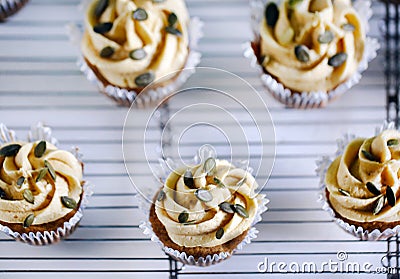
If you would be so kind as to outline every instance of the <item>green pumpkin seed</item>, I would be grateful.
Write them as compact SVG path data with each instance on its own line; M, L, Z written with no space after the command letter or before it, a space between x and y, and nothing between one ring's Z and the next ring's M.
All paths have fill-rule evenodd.
M23 193L23 196L26 201L32 204L34 203L34 197L32 192L30 191L32 190L26 189L25 189Z
M180 213L178 217L179 224L180 223L187 223L189 216L189 214L185 211L184 211Z
M113 23L111 22L107 22L103 23L100 23L96 25L93 27L93 31L100 34L104 34L108 32L112 29L113 25Z
M375 205L373 210L373 214L376 215L381 211L384 205L385 201L385 196L381 196L377 201Z
M372 194L376 195L380 195L381 193L381 191L371 182L367 182L366 184L367 188Z
M340 188L338 190L342 195L347 196L351 196L350 193Z
M140 60L144 59L147 55L146 51L142 48L137 49L133 50L129 53L129 57L134 60Z
M294 48L295 55L298 61L305 63L309 62L310 58L310 52L308 48L304 45L299 45Z
M219 208L223 211L227 213L231 213L229 214L235 213L235 210L234 205L228 202L224 202L220 204L219 203Z
M210 191L202 189L197 189L194 194L199 200L204 202L208 202L212 201L213 197Z
M341 26L344 31L352 32L355 31L355 26L353 24L347 23L345 24L344 24Z
M223 237L224 233L224 229L222 227L218 229L216 233L216 237L217 239L221 239Z
M394 146L399 144L399 140L397 139L391 139L387 141L387 146Z
M174 27L177 22L178 22L178 18L176 14L172 12L172 13L169 14L168 19L168 25Z
M109 4L109 1L107 0L99 0L94 11L94 14L96 18L100 18L100 17L106 9Z
M32 213L28 215L25 219L23 223L23 227L26 228L30 227L33 224L35 217L36 216Z
M207 176L213 176L215 174L216 168L216 160L214 158L210 157L204 163L203 168L203 172L205 172Z
M132 18L139 21L143 21L147 19L148 18L148 14L147 14L146 10L143 9L143 8L140 8L136 9L136 10L132 12Z
M267 23L268 26L273 27L275 26L277 21L278 21L279 15L279 10L277 5L273 2L270 2L266 7L265 12L265 16Z
M39 172L37 177L36 179L36 183L43 179L46 175L48 171L48 169L46 168L42 168Z
M371 161L379 162L380 161L376 156L365 150L362 150L362 154L363 154L365 158Z
M328 65L334 67L338 67L342 65L342 64L346 62L348 56L347 53L343 52L340 52L329 58L328 63Z
M46 168L47 168L50 175L54 182L55 180L56 182L56 173L54 169L50 163L51 162L49 162L46 160L44 160L44 164Z
M245 175L244 177L237 182L236 187L240 187L241 186L245 183L247 179Z
M293 8L298 4L304 1L302 0L289 0L289 2L288 3L291 8Z
M17 144L12 144L5 146L0 149L0 156L7 157L15 156L17 154L21 147L21 145Z
M334 40L334 36L335 37L333 32L329 30L326 30L325 32L318 36L318 42L322 44L328 44Z
M135 84L140 87L144 87L148 85L154 81L155 77L153 73L152 72L148 72L140 75L135 78Z
M67 208L71 209L75 209L77 208L77 204L75 200L71 198L70 198L67 196L62 196L61 199L62 204Z
M181 37L182 35L181 31L180 31L176 28L172 26L169 26L165 27L166 32L176 36Z
M1 187L0 190L0 197L1 199L5 199L6 197L6 193Z
M244 218L248 218L249 216L248 212L247 211L243 206L239 204L235 204L234 206L235 210L235 212L239 215Z
M166 194L165 193L163 190L160 190L157 196L157 201L162 201L166 198Z
M396 197L391 187L389 186L387 186L386 191L386 196L388 203L391 207L395 206L396 201Z
M41 141L35 146L34 153L35 157L39 158L42 157L46 150L47 145L46 141Z
M113 55L115 51L113 47L109 46L105 47L101 50L100 55L103 58L109 58Z
M161 3L165 2L165 0L152 0L153 3Z
M16 183L17 186L21 187L25 181L25 177L21 176L22 177L19 177Z
M183 176L184 182L184 184L188 187L192 189L196 189L194 181L192 171L191 173L190 169L187 169L185 173L184 174L184 178Z
M226 187L224 183L219 179L216 177L213 178L213 179L217 186L221 188L225 188Z

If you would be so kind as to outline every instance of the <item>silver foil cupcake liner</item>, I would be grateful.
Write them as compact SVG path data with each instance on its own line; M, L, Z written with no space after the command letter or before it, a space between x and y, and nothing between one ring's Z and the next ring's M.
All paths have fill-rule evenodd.
M264 15L265 4L272 0L250 0L251 16L251 25L254 36L253 42L249 42L244 45L244 56L251 61L251 65L260 75L262 84L265 88L275 99L289 107L305 109L312 108L320 108L325 106L330 102L338 98L355 85L361 80L362 74L368 67L368 63L377 56L377 52L380 47L378 40L367 36L365 43L365 48L362 59L358 67L357 71L344 82L339 85L334 89L329 91L305 92L293 92L272 76L265 72L263 67L259 62L253 46L259 44L259 30L262 19ZM372 17L371 1L367 0L357 0L352 4L358 12L366 32L369 30L369 25L368 20Z
M366 230L358 226L352 225L337 217L328 200L326 190L325 177L328 169L330 165L336 157L342 155L346 147L356 136L352 134L347 133L342 138L337 140L337 150L334 158L332 158L325 156L320 159L316 161L317 167L316 171L320 179L319 186L321 190L318 201L321 205L323 210L329 213L329 214L340 227L347 232L362 240L367 240L371 241L378 240L384 240L390 237L395 235L400 232L400 225L396 226L393 228L382 231L378 229L371 231ZM393 122L387 122L385 121L383 125L376 129L375 135L377 135L383 131L389 129L395 129L395 126Z
M23 233L21 233L14 231L8 227L0 224L0 231L22 242L33 245L46 245L58 242L62 239L70 235L77 227L83 215L83 209L88 205L88 200L93 193L93 185L86 181L83 186L83 193L79 208L75 214L68 221L64 222L63 226L51 231ZM41 122L36 125L31 127L31 130L28 135L28 142L31 142L41 140L45 140L57 146L58 141L52 135L51 128L44 126ZM4 124L0 123L0 145L10 142L18 140L14 131L7 128ZM71 152L81 162L82 157L77 147L74 147Z
M0 21L3 21L8 17L14 14L22 8L29 0L0 0Z

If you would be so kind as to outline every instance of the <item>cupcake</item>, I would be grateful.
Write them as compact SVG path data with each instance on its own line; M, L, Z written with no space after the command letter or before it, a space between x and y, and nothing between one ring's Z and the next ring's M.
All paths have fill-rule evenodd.
M0 0L0 22L5 20L8 17L14 14L22 8L28 1L29 0Z
M120 104L129 106L138 94L147 95L145 102L152 102L174 90L185 81L188 76L193 70L178 79L185 67L194 67L198 63L199 55L194 53L190 57L189 36L189 16L184 0L150 1L146 0L95 0L88 6L85 21L86 28L82 38L81 49L85 63L94 75L101 91L115 100ZM154 91L163 88L163 92ZM83 67L84 73L87 68Z
M259 187L253 176L247 171L236 167L227 161L214 159L210 157L203 164L199 164L189 168L178 168L168 176L163 187L159 190L150 209L149 218L152 230L166 253L185 264L204 266L217 263L230 257L238 247L241 247L255 237L256 231L252 226L261 219L260 214L266 210L264 196L254 192Z
M30 142L18 141L13 136L5 142L3 138L0 148L0 161L1 165L0 178L0 227L2 231L17 239L30 244L38 245L49 244L57 241L73 232L82 216L81 207L84 196L84 182L82 178L82 163L70 152L58 149L50 140L43 139ZM5 130L10 136L14 132L10 132L2 125L2 136Z
M325 208L332 213L337 220L339 225L347 231L363 239L373 240L378 239L384 239L396 233L400 227L400 204L398 198L400 194L400 132L393 129L388 129L381 132L376 136L369 138L354 138L348 141L338 157L328 164L326 169L323 173L324 196L326 201Z
M252 44L253 52L262 71L262 80L267 90L278 100L288 106L302 108L324 106L360 80L359 72L366 69L368 60L376 56L377 42L366 38L367 21L357 11L350 0L303 0L299 1L285 0L277 4L273 2L268 2L256 30L256 37ZM363 1L364 8L370 10L367 1Z

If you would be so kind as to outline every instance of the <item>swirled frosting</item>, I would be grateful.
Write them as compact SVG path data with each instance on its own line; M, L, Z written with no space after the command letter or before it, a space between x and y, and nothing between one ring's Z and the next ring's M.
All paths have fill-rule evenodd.
M211 247L225 243L233 239L249 229L256 215L258 204L254 191L258 186L253 176L245 170L235 167L227 161L221 160L216 160L216 167L215 172L212 177L205 173L202 165L195 166L191 169L194 179L194 184L191 188L184 184L185 169L181 169L171 173L166 182L162 190L165 194L163 199L156 200L156 213L158 218L165 227L169 236L172 241L181 246L190 247ZM224 202L234 205L241 205L248 212L248 219L237 213L228 213L219 206ZM199 199L195 193L197 189L206 190L212 196L211 200ZM188 217L186 223L179 219L182 213L187 213ZM224 233L221 238L217 238L217 232L222 228Z
M371 222L375 221L386 222L400 221L400 204L398 199L393 206L388 204L388 199L386 198L382 209L378 209L375 213L379 199L386 196L388 186L392 189L394 196L398 196L399 189L400 165L400 132L393 130L386 130L377 136L372 138L365 139L361 138L356 139L349 143L344 151L343 155L335 159L328 169L325 180L327 189L329 192L329 200L335 211L345 218L358 222ZM368 183L374 185L378 192L373 193L368 187Z
M38 157L35 154L35 149L39 142L29 143L17 142L19 143L8 143L1 147L13 144L18 144L22 146L15 155L9 156L0 156L0 189L2 193L2 197L0 200L0 220L9 223L23 223L29 214L34 214L35 217L32 225L37 225L49 223L62 218L71 212L74 208L67 208L62 202L61 197L67 197L79 203L82 191L82 168L81 164L70 152L59 150L53 145L47 142L45 151L42 156ZM51 177L50 173L47 168L49 165L54 171L55 179ZM30 191L32 195L33 200L26 199L26 191ZM42 179L39 176L42 169L47 169Z
M142 88L152 81L183 68L188 54L188 35L187 28L189 19L187 10L183 0L167 0L161 3L154 3L148 0L94 0L88 9L86 16L86 27L81 46L84 57L89 61L110 84L123 88ZM172 25L168 18L173 12L177 17L172 29L181 33L167 32L167 27ZM94 31L99 24L109 24L103 31ZM140 55L132 59L131 51L140 50ZM104 11L99 15L99 5L106 4ZM143 12L138 17L133 13L139 9ZM144 80L139 77L144 74L149 74ZM101 54L107 48L108 52Z
M267 25L267 18L277 14L272 11L266 13L266 18L262 21L260 29L260 52L263 59L262 64L265 70L280 81L284 86L297 92L314 92L321 91L325 92L333 89L348 79L356 70L363 56L365 40L365 32L359 17L352 5L350 0L312 0L292 1L284 0L279 7L279 17L275 24L273 19L269 19L273 24ZM305 48L308 57L297 57L295 48L300 46Z

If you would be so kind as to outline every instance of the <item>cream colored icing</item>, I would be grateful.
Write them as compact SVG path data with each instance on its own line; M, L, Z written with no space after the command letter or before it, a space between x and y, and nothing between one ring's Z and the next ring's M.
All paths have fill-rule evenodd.
M42 157L36 158L34 154L34 149L38 142L32 143L17 143L23 146L15 156L5 157L0 156L0 188L5 192L6 197L0 200L0 220L9 223L23 223L25 219L29 214L33 213L35 217L33 225L39 225L55 221L69 214L73 209L66 208L61 201L61 196L66 196L73 199L78 203L82 192L82 168L81 164L70 152L59 150L53 145L47 142L47 147L45 152ZM44 168L45 164L46 159L56 172L56 178L54 182L48 173L45 178L35 182L40 169ZM23 194L26 189L32 190L34 198L34 204L30 203L24 199ZM25 177L25 182L20 186L17 185L17 181L21 176ZM9 145L9 142L3 146Z
M258 204L254 191L258 186L253 176L245 170L236 167L224 160L217 160L215 176L223 182L224 186L214 185L217 183L210 182L210 176L206 176L201 165L194 166L191 170L194 177L195 189L188 188L184 182L184 175L185 169L181 169L171 173L167 180L163 189L165 193L165 198L160 201L156 201L156 213L158 218L166 228L168 235L172 241L181 246L190 247L200 246L203 247L211 247L225 243L240 235L250 227L256 215ZM245 219L236 213L234 214L226 213L218 207L223 202L229 202L232 204L240 204L247 210L249 217ZM195 194L196 189L207 189L212 195L212 200L208 202L200 201ZM194 223L184 224L180 223L178 218L180 213L186 211L189 215L188 221L192 221ZM224 230L224 236L220 239L216 239L216 232L221 226ZM244 183L240 187L236 184L244 178Z
M400 221L400 203L397 199L395 206L391 207L386 200L385 205L381 211L377 214L373 214L374 209L380 196L374 194L369 191L366 185L370 181L385 195L385 187L391 187L396 196L399 197L400 157L400 146L399 144L388 147L387 142L392 139L400 140L400 132L393 130L386 130L377 136L369 139L358 138L349 143L344 151L343 155L335 159L328 169L325 180L327 189L329 192L329 200L333 208L342 216L350 220L361 222L371 222L376 221L387 222ZM376 157L377 161L372 161L368 159L362 151L367 151ZM346 191L351 195L347 196L339 192L339 188Z
M284 0L279 7L279 18L274 27L267 26L265 17L261 24L260 31L260 48L261 55L266 57L263 62L263 66L267 72L271 74L287 87L298 92L312 92L321 91L325 92L333 89L348 79L356 70L363 56L365 40L365 32L358 14L353 7L350 0L304 0L293 6L289 5L288 0ZM304 45L308 47L310 55L309 62L300 62L296 57L294 49L299 45ZM346 52L347 60L340 67L333 67L328 65L329 58L340 52ZM319 43L318 37L329 29L334 35L334 39L329 43ZM344 30L342 26L348 23L352 24L355 28L354 32Z
M83 37L81 48L84 56L91 64L95 66L104 78L113 85L124 88L140 88L134 81L139 75L150 72L154 74L155 80L183 68L188 54L188 30L189 16L183 0L167 0L161 3L154 3L148 0L109 0L109 5L98 19L93 15L98 1L96 0L88 8L86 16L86 30ZM173 12L178 16L177 28L183 36L174 35L166 32L165 28L168 24L168 15ZM112 22L113 26L109 32L102 34L94 32L93 27L99 23ZM143 48L147 54L145 58L138 60L134 60L129 57L130 51ZM139 8L144 9L149 17L145 20L139 21L132 18L132 13ZM110 58L101 58L100 53L104 47L113 47L115 52Z

